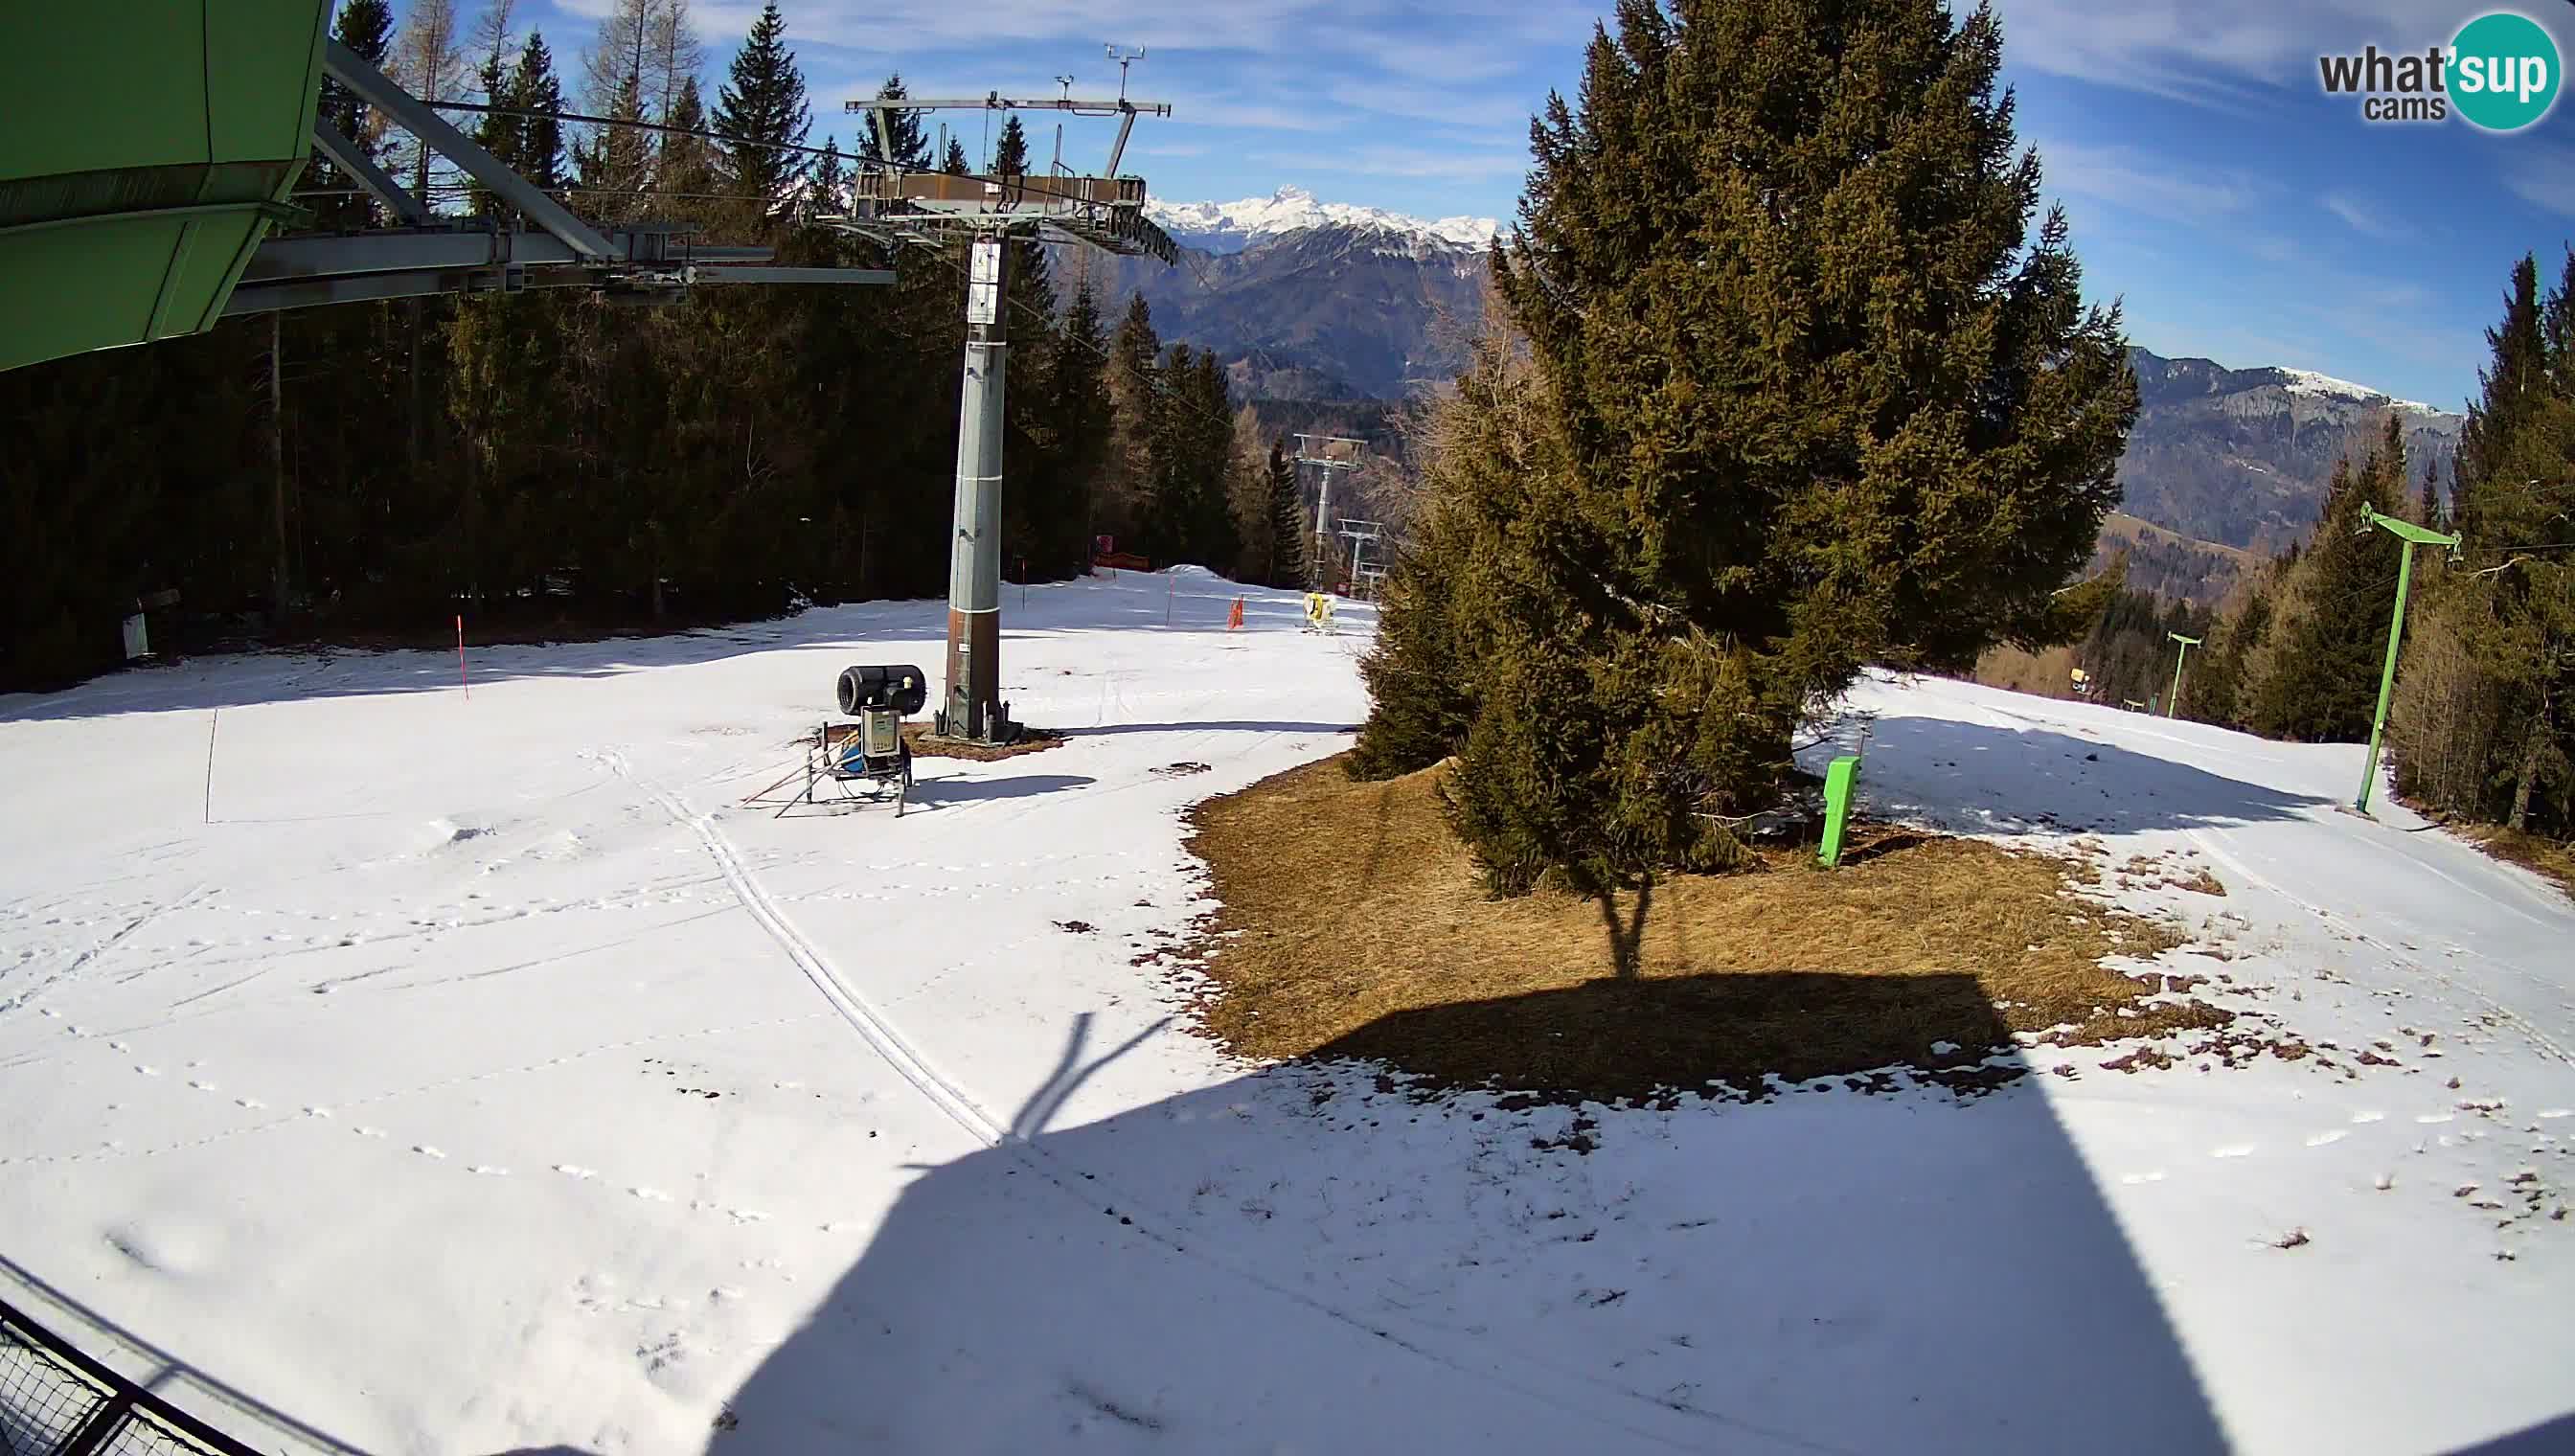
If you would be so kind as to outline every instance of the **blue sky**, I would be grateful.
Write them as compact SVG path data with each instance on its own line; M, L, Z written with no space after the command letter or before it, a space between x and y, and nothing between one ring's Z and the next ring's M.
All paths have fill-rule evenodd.
M2463 0L1998 0L2023 137L2041 148L2049 195L2067 204L2091 292L2124 297L2132 340L2159 353L2316 369L2450 409L2469 396L2512 260L2536 250L2548 275L2575 230L2575 103L2521 134L2484 134L2461 120L2411 126L2363 123L2354 100L2324 96L2316 80L2319 51L2423 50L2491 6ZM1176 105L1174 118L1141 122L1129 157L1160 197L1227 200L1299 184L1321 197L1430 216L1509 215L1525 166L1525 121L1552 85L1571 92L1584 40L1606 4L1517 0L781 0L816 102L818 129L854 135L838 106L900 69L917 95L1056 94L1054 76L1074 74L1077 95L1116 89L1102 43L1147 47L1131 91ZM521 0L521 24L540 23L571 71L607 0ZM757 0L695 0L711 72L719 72L758 9ZM1067 125L1067 161L1098 167L1114 127L1078 120ZM2517 8L2575 41L2575 7L2558 0L2519 0ZM983 116L961 113L969 153L985 150ZM1041 155L1052 145L1052 121L1034 129Z

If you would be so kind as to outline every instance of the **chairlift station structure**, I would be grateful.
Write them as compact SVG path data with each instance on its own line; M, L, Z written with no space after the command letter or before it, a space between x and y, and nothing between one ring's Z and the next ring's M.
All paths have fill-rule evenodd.
M18 104L0 138L0 263L15 283L0 294L0 369L206 332L227 317L346 302L571 286L642 303L676 301L700 284L891 284L891 269L772 267L769 248L699 246L686 225L643 223L604 229L583 219L436 114L486 108L418 99L328 34L332 0L146 0L138 6L24 5L0 29L12 42L0 62ZM894 248L967 241L970 257L945 696L935 727L943 736L999 744L1018 735L999 697L1000 523L1010 241L1076 243L1176 262L1174 241L1144 216L1145 179L1117 171L1138 116L1171 116L1171 105L1129 100L1124 75L1142 53L1108 48L1123 76L1115 101L1060 97L852 101L881 144L858 172L849 215L823 221ZM889 112L1029 111L1120 120L1104 176L1073 174L1056 158L1044 176L918 173L891 161ZM520 221L440 216L319 116L318 91L325 74L472 178ZM275 238L274 229L306 220L292 193L317 149L387 210L392 227Z

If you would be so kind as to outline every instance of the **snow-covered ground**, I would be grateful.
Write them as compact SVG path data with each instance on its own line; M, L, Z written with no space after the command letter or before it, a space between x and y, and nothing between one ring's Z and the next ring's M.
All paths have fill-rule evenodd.
M2043 848L2096 844L2122 902L2185 917L2198 948L2167 959L2326 1052L2121 1074L2102 1050L2028 1049L2040 1073L1984 1099L1814 1089L1763 1103L1588 1111L1595 1152L1553 1146L1575 1112L1381 1094L1364 1070L1248 1069L1193 1035L1151 953L1203 909L1179 814L1188 803L1336 749L1361 713L1362 608L1336 640L1299 635L1293 596L1253 591L1244 632L1222 627L1237 588L1191 571L1035 589L1009 607L1004 681L1020 717L1077 733L1062 749L985 764L926 759L913 813L774 818L736 802L784 770L846 663L939 663L940 604L885 604L661 640L476 652L470 699L440 654L244 659L130 674L0 707L0 1290L260 1444L396 1451L2435 1451L2521 1434L2532 1451L2575 1445L2575 1220L2554 1219L2575 1176L2575 911L2546 887L2382 805L2377 823L2343 813L2360 750L2282 746L2197 727L1939 683L1862 685L1873 806ZM2119 881L2131 855L2214 870L2225 898ZM1317 842L1308 871L1324 893L1348 846Z

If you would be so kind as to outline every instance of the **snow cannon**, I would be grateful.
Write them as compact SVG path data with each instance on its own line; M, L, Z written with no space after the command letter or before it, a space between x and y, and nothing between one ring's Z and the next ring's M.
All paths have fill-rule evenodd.
M928 692L926 675L917 667L905 665L870 665L847 667L838 679L837 694L840 710L844 715L859 716L869 710L893 713L899 720L920 713L926 705Z

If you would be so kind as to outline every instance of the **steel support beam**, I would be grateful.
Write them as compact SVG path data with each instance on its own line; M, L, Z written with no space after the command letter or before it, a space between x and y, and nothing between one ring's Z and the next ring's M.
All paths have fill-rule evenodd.
M506 265L582 264L585 260L566 244L545 235L470 229L433 229L415 232L395 231L272 239L262 246L245 272L245 283L435 269L470 269Z
M1137 109L1130 107L1124 110L1118 135L1114 144L1105 170L1108 177L1115 178L1137 116Z
M692 284L843 285L891 285L897 281L897 274L891 270L783 267L693 267L688 275Z
M433 220L426 207L324 119L317 117L311 130L314 141L338 169L387 206L398 220L409 226L426 226Z
M290 277L265 280L246 280L235 289L224 310L224 318L329 305L402 298L520 291L533 288L597 288L598 275L579 266L551 265L523 270L428 268L311 278Z
M722 266L709 259L767 260L773 251L755 247L716 248L688 254L689 261L652 269L621 269L616 277L588 264L566 244L543 234L454 228L273 239L259 248L223 313L228 317L341 303L435 295L513 292L523 289L614 285L628 275L646 289L696 285L891 285L898 275L889 270L739 266ZM627 234L614 235L626 247Z
M334 79L482 183L501 201L593 263L623 262L623 256L610 241L384 76L377 68L335 39L326 39L325 69Z
M443 268L580 264L586 261L562 242L542 234L469 228L432 228L410 232L390 230L352 234L273 239L259 250L244 277L264 281ZM752 281L753 273L780 275L771 282L890 282L892 274L866 270L810 269L739 269L727 264L766 264L775 252L767 247L728 246L685 250L667 266L742 275L733 281ZM621 247L633 248L623 233L613 235ZM845 273L860 275L846 280L825 276Z

